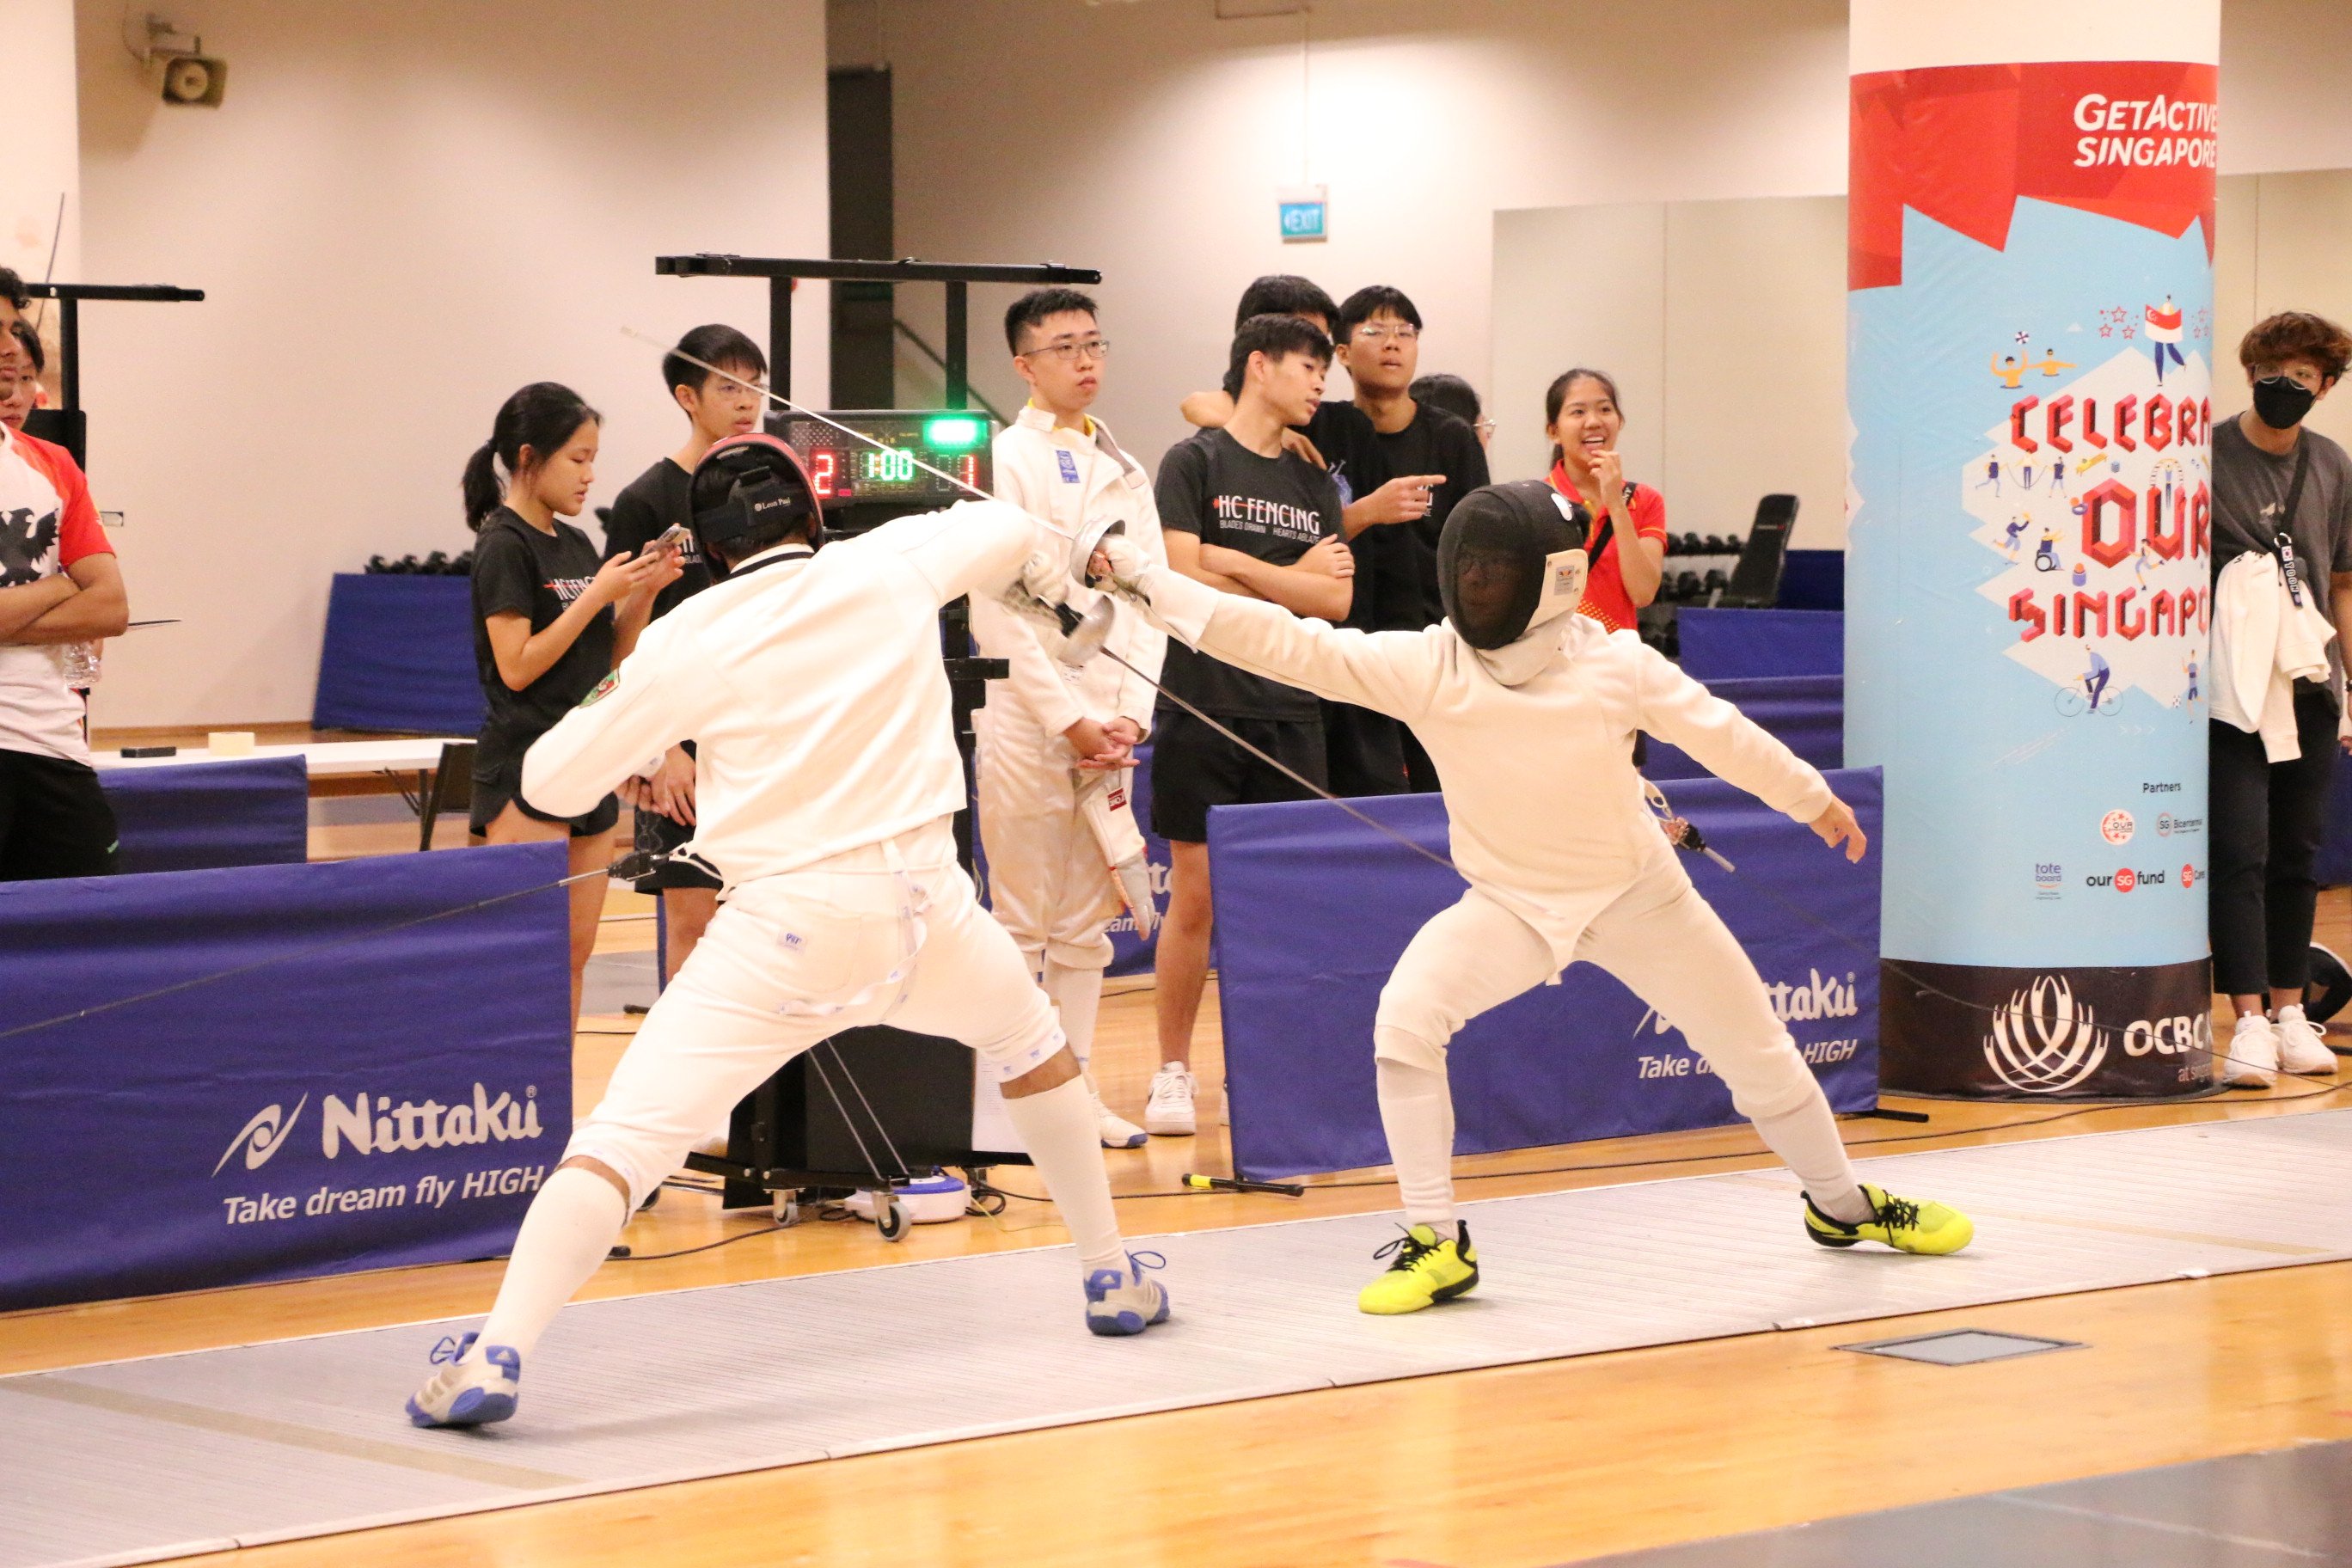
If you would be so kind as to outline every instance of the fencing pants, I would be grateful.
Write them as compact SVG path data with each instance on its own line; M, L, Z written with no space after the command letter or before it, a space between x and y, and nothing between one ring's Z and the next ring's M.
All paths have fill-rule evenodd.
M1064 1046L1052 1009L1008 935L980 909L944 824L935 824L892 841L828 860L819 867L742 884L723 902L703 940L656 1003L624 1054L602 1101L575 1131L565 1154L595 1158L625 1178L634 1208L742 1098L792 1058L846 1028L886 1023L917 1033L959 1039L976 1049L983 1074L1000 1084L1042 1065Z
M1573 956L1609 971L1681 1033L1729 1088L1735 1104L1824 1207L1851 1208L1859 1193L1827 1100L1773 1008L1751 961L1678 865L1666 860L1637 880L1596 917L1580 941ZM1375 1029L1379 1099L1407 1216L1413 1223L1450 1226L1454 1218L1451 1173L1454 1123L1445 1076L1447 1047L1465 1022L1548 980L1558 969L1549 945L1528 923L1475 888L1418 931L1381 994Z
M980 736L976 774L980 833L987 858L991 910L1030 961L1032 971L1043 973L1046 962L1069 969L1105 970L1114 956L1107 928L1124 906L1099 842L1080 810L1072 773L1076 761L1067 742L1016 715L994 717L984 708L976 717Z

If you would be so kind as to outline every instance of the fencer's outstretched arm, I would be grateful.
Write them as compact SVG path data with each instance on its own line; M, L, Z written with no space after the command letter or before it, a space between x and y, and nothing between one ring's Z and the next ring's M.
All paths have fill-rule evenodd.
M706 669L700 680L678 678L677 629L671 622L660 621L648 627L629 657L576 707L528 749L520 786L522 798L537 810L556 816L576 816L591 811L617 784L659 760L672 745L697 734L723 684Z
M884 551L898 554L934 595L936 605L942 606L965 595L995 599L1020 575L1030 556L1042 548L1066 555L1070 542L1017 507L997 500L959 502L944 510L898 519L835 548Z
M1643 730L1685 751L1709 771L1799 821L1811 825L1837 798L1820 772L1728 702L1714 695L1653 648L1640 647L1638 670L1639 724Z
M1171 636L1239 668L1287 683L1328 699L1362 706L1408 722L1426 711L1436 692L1439 650L1435 639L1412 633L1365 633L1297 616L1276 604L1223 594L1167 566L1153 564L1130 576L1148 617Z

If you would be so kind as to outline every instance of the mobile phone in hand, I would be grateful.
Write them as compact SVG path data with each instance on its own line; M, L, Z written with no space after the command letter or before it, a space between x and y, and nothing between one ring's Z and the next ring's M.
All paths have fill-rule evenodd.
M674 524L658 536L653 542L654 549L684 551L689 544L693 537L690 528L684 524Z

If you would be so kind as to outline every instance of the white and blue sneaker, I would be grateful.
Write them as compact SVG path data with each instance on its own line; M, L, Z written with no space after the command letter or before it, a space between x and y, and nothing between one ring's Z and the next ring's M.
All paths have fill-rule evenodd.
M478 1359L468 1362L465 1358L479 1335L470 1331L459 1339L445 1337L435 1347L429 1359L441 1368L405 1405L411 1422L419 1427L473 1426L504 1421L512 1415L518 1407L520 1356L513 1348L500 1345L487 1346Z
M1147 1328L1165 1321L1170 1315L1170 1297L1162 1286L1143 1277L1143 1269L1165 1268L1165 1257L1156 1252L1128 1253L1128 1268L1092 1270L1084 1284L1087 1298L1086 1321L1090 1332L1103 1336L1129 1336L1142 1333Z

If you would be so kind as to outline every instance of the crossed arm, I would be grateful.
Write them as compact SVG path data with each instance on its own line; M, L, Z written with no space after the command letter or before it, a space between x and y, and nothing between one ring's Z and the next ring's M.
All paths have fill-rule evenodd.
M100 552L86 555L59 574L28 584L0 589L0 643L32 645L76 642L118 637L129 627L127 594L119 563L113 553Z

